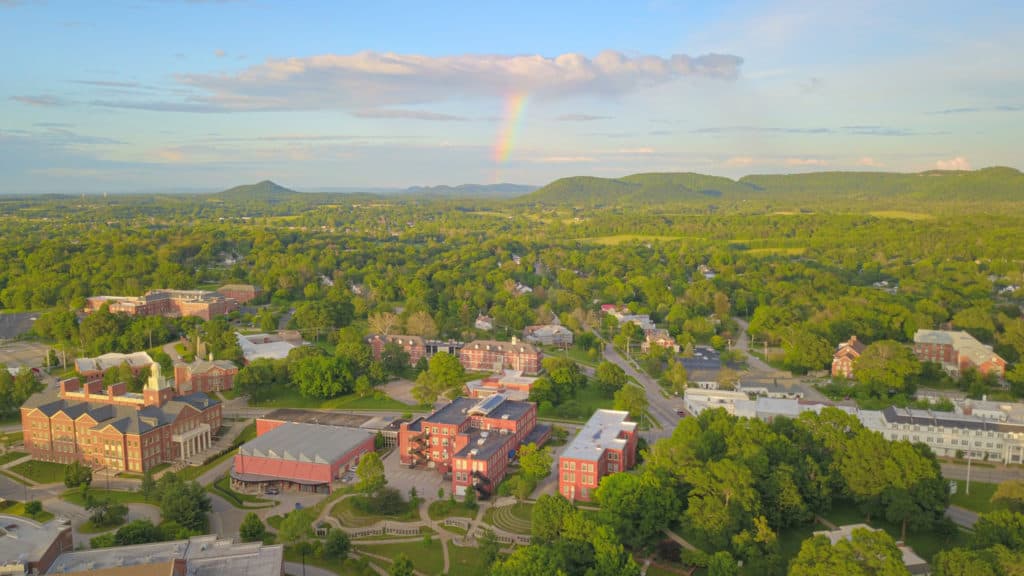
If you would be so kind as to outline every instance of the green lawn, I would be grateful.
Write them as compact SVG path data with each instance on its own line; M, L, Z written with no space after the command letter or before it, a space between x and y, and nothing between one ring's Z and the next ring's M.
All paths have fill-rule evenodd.
M0 434L0 443L8 446L19 443L23 441L23 432L10 432L5 434Z
M21 458L29 454L22 452L12 451L2 455L0 455L0 465L6 464L13 461Z
M967 545L968 537L965 531L958 531L956 535L947 540L930 531L908 531L906 542L918 555L930 562L935 554L944 549ZM824 516L836 525L840 525L864 522L864 516L852 502L836 501L833 506L833 510ZM896 540L900 539L901 525L890 523L874 516L868 524L875 528L883 529Z
M32 460L13 466L10 470L40 484L47 484L57 482L63 482L66 465L63 464Z
M449 574L463 576L486 576L488 573L488 566L483 565L483 558L478 548L468 547L461 547L449 544L448 548L449 558Z
M121 526L125 522L109 525L94 525L90 519L77 528L78 532L85 534L96 534L109 531Z
M449 500L439 500L433 502L429 505L428 512L429 517L433 520L439 520L450 517L461 517L474 518L478 510L469 508L461 501L457 501L453 503Z
M540 404L537 417L542 418L580 422L585 422L597 409L604 408L611 409L613 405L613 399L605 395L595 386L586 386L579 390L574 398L558 406L553 406L546 402Z
M184 481L188 482L196 479L203 474L225 461L235 456L236 450L233 449L211 461L200 466L195 466L184 468L175 474Z
M532 521L532 504L524 503L518 503L514 505L488 509L484 516L483 521L507 532L519 534L530 534Z
M588 352L572 346L565 350L556 346L542 346L545 357L567 357L580 364L593 367L596 367L601 360L600 353L593 357L591 357Z
M951 496L950 503L980 513L988 512L992 511L995 507L991 501L992 497L998 486L997 484L984 483L980 482L972 482L970 488L970 495L966 494L966 483L960 480L956 481L958 486L957 493Z
M284 387L274 390L272 394L251 404L258 407L278 407L320 409L350 409L369 410L410 411L422 410L398 401L386 396L380 399L370 396L361 398L355 394L349 394L326 400L302 396L297 388Z
M267 507L271 507L277 504L277 501L262 498L254 495L237 492L231 488L229 476L224 476L219 479L207 487L207 490L222 497L230 504L238 508L249 509ZM246 503L252 504L246 507Z
M108 499L118 503L146 503L157 505L156 501L147 501L140 492L134 491L111 490L89 487L89 494L95 499ZM60 495L60 498L70 503L85 507L85 501L82 496L80 488L73 488L67 490Z
M414 521L419 518L417 510L411 507L404 513L393 515L369 515L360 510L355 506L355 502L359 499L364 499L367 497L361 495L357 495L340 501L334 505L329 514L335 517L344 526L359 527L371 525L381 520Z
M407 543L380 544L376 545L360 542L355 543L354 549L394 559L403 553L411 560L416 570L428 574L441 574L443 567L443 556L442 545L438 539L433 539L428 547L421 541L415 541Z
M25 512L24 503L10 500L0 503L0 513L28 518L40 523L45 523L54 518L54 514L44 509L38 514L34 515L30 515Z

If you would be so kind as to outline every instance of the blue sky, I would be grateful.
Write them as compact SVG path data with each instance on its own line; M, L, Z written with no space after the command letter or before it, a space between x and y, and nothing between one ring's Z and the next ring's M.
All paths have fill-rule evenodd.
M1023 3L919 1L635 2L332 2L109 0L104 2L0 0L0 36L5 53L0 99L0 192L13 193L221 188L268 178L297 189L507 182L539 184L570 175L620 176L644 171L691 171L737 177L745 174L835 170L914 171L1024 165L1018 142L1024 124Z

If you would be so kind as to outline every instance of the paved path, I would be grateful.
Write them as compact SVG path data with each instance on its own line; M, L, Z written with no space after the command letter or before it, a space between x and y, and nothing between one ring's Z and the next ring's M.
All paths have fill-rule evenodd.
M945 515L958 525L964 528L972 529L978 520L979 514L970 510L958 506L952 505L946 509Z
M1024 468L999 465L993 468L975 464L970 467L970 475L972 482L999 483L1009 480L1024 480ZM948 479L966 480L968 465L964 464L941 462L941 470L944 477Z
M685 548L692 551L696 551L698 549L680 536L671 530L666 527L663 531L668 537Z
M335 572L314 566L310 565L304 565L300 563L290 562L284 562L285 573L292 576L338 576Z

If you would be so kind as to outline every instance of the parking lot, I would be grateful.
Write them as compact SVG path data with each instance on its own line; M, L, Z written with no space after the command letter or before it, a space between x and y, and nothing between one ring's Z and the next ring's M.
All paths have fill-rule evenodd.
M0 363L4 364L10 368L15 368L23 366L34 367L42 366L45 359L45 355L48 348L46 345L34 342L12 341L8 341L0 344Z
M443 487L447 496L451 488L450 481L445 481L440 473L432 469L410 469L400 463L399 455L397 449L391 451L383 460L387 485L398 490L407 497L410 488L415 487L418 495L427 500L436 500L439 487Z

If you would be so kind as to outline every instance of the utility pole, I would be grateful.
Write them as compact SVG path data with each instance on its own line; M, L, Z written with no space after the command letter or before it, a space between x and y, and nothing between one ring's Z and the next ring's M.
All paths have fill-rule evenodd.
M968 462L966 480L965 495L969 495L970 485L970 479L971 465L972 455L970 450L968 450L967 458Z

